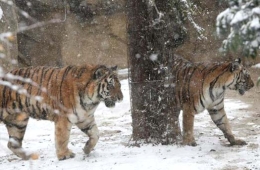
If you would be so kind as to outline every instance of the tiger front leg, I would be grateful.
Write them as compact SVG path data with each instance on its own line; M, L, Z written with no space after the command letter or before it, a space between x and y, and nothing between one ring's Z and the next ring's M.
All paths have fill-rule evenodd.
M183 140L182 144L184 145L197 146L197 144L194 138L193 132L194 124L194 116L193 112L190 112L190 110L186 108L184 108L183 111Z
M235 138L231 130L231 128L227 117L223 106L222 108L218 109L208 109L209 115L210 113L211 118L218 128L223 132L225 137L227 138L231 145L245 145L247 144L244 140L238 139Z
M68 120L67 117L59 117L55 123L55 142L57 158L60 160L63 160L75 157L75 155L72 151L68 149L68 145L70 134L71 129L72 125Z
M82 133L83 132L89 136L89 140L86 143L84 148L83 149L84 153L87 154L88 154L93 150L97 143L99 138L99 132L96 124L95 121L92 121L90 124L88 123L84 126L81 124L76 125L81 129Z

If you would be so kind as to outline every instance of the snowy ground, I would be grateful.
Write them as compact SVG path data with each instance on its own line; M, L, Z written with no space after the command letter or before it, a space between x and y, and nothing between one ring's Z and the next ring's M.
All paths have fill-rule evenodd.
M53 123L46 121L39 121L30 119L23 146L30 151L37 151L41 157L37 160L25 161L21 160L11 153L7 148L8 134L3 124L0 124L0 170L6 170L17 169L22 170L34 169L36 170L41 169L51 170L56 169L69 170L73 169L82 170L148 170L176 170L180 169L185 170L260 170L260 148L259 150L260 139L259 132L260 126L253 117L253 113L247 112L247 107L251 107L235 99L225 99L225 107L235 135L240 137L249 143L245 146L236 146L230 147L220 131L215 126L206 112L199 114L195 119L195 135L198 145L197 147L169 145L171 146L158 146L146 145L139 147L129 147L128 143L131 137L131 121L128 84L127 80L121 80L124 96L124 100L113 109L106 108L103 104L99 106L95 114L101 136L99 141L94 151L88 156L84 155L82 149L88 137L75 127L72 129L69 147L77 154L75 158L63 161L58 161L55 154L54 137L54 127Z

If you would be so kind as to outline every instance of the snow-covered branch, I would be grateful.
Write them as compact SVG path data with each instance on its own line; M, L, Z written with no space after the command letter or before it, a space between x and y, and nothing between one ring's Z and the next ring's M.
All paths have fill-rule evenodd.
M187 12L186 11L187 15L186 13L189 22L191 23L193 27L199 35L198 39L207 39L203 33L204 32L204 28L200 27L194 20L192 16L192 9L191 5L193 5L187 2L189 1L185 0L181 0L181 3L182 1L184 5Z
M237 51L238 49L242 49L243 54L246 56L256 57L259 50L260 42L260 1L247 0L239 1L230 0L230 7L218 15L217 20L216 18L217 34L220 36L224 36L227 38L223 42L222 49L225 53L230 50Z

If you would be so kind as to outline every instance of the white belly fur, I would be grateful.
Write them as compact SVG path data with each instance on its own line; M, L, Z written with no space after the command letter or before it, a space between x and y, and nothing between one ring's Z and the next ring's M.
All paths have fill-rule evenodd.
M75 124L80 122L84 122L89 121L86 119L90 119L88 120L91 121L93 120L89 118L92 118L94 115L94 113L98 105L97 105L91 109L87 111L86 111L82 108L80 104L77 104L76 111L77 115L74 114L72 110L70 114L68 114L68 119L69 119L71 123Z

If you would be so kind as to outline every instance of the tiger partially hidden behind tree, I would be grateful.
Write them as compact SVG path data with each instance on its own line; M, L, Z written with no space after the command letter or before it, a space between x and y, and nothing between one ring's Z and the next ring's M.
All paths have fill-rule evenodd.
M8 147L14 154L23 159L38 159L38 154L28 154L22 147L22 143L29 117L53 121L55 124L55 139L56 153L59 160L72 158L76 155L68 149L68 145L71 127L74 124L82 131L90 137L83 150L87 155L92 151L97 142L99 137L98 130L94 117L94 112L101 101L103 101L107 107L111 107L115 106L115 102L123 100L123 96L120 83L116 73L117 67L108 68L102 65L84 65L82 66L69 66L61 68L47 67L35 67L23 68L14 70L7 74L1 79L0 92L0 121L3 121L6 125L9 135Z
M174 65L172 69L172 72L177 80L175 86L174 85L176 95L177 105L183 112L183 144L186 145L196 146L197 145L195 141L193 133L194 125L194 116L199 113L207 109L213 121L219 129L223 132L225 137L227 138L231 145L244 145L247 143L240 139L236 139L232 133L229 122L226 115L224 108L224 97L226 89L236 90L242 95L254 86L254 84L248 72L245 67L241 64L241 60L237 58L234 62L212 63L192 63L179 56L175 55L174 58Z

